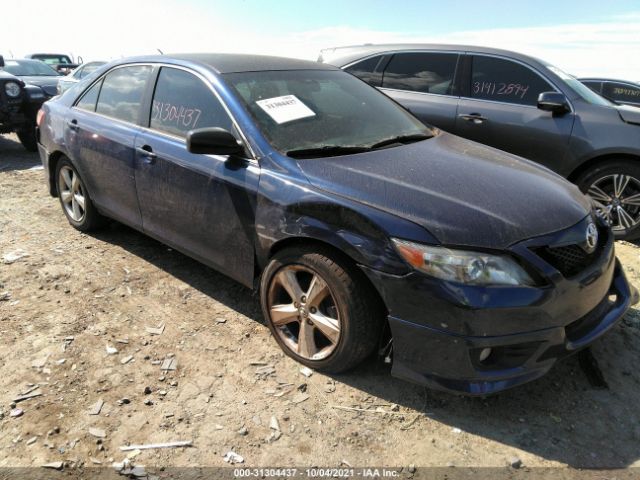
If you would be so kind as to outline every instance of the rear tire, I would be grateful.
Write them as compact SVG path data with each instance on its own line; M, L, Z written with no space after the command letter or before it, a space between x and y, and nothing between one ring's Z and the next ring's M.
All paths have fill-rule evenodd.
M35 124L31 125L30 125L21 130L16 132L19 139L21 143L26 150L30 152L37 152L37 144L36 129Z
M99 214L93 203L82 179L73 165L67 157L61 157L57 163L56 168L56 177L57 192L62 208L63 212L72 226L78 230L84 232L88 232L102 227L105 223L106 218Z
M595 166L579 176L576 183L582 192L591 196L598 204L598 210L609 220L616 239L621 240L632 240L640 238L640 162L625 160L613 160Z
M328 373L339 373L353 368L373 352L380 337L384 319L384 305L366 282L366 277L345 259L328 248L314 247L293 247L276 253L262 274L260 290L262 310L272 334L285 353L297 361L311 368ZM292 295L290 291L299 292Z

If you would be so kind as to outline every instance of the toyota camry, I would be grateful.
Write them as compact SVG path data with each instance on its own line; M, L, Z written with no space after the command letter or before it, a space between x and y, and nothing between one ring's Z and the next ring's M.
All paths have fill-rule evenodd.
M196 54L131 58L107 64L43 106L38 116L40 152L50 193L57 198L70 225L83 232L101 227L107 217L131 226L259 291L263 312L275 340L290 357L317 370L338 374L359 364L377 349L392 360L392 374L439 389L474 395L492 394L542 376L560 359L591 344L619 321L632 302L633 293L615 256L612 232L578 188L544 167L503 152L426 126L394 101L357 78L337 68L315 62L249 55Z

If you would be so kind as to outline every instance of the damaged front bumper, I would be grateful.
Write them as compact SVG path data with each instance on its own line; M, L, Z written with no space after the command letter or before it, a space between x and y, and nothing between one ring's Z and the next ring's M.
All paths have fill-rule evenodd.
M469 395L489 395L531 381L544 375L557 361L586 347L617 324L631 305L637 302L638 293L628 282L621 266L614 254L613 239L609 238L602 247L597 259L580 274L570 278L564 278L556 272L549 283L536 288L470 286L439 281L416 272L400 276L364 269L382 296L389 311L388 319L393 339L393 375L440 390Z

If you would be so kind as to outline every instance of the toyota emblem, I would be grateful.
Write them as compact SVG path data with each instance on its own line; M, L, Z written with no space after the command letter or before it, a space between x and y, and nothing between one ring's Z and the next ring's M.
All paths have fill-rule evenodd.
M590 222L587 227L585 237L585 249L588 253L592 253L596 249L598 242L598 236L599 238L598 231L596 225L592 222Z

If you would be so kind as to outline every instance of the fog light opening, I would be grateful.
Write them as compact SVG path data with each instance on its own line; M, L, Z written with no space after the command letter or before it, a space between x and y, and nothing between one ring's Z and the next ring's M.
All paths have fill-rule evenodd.
M480 351L479 358L479 362L484 362L488 359L492 352L492 348L486 347L488 348L484 348Z

